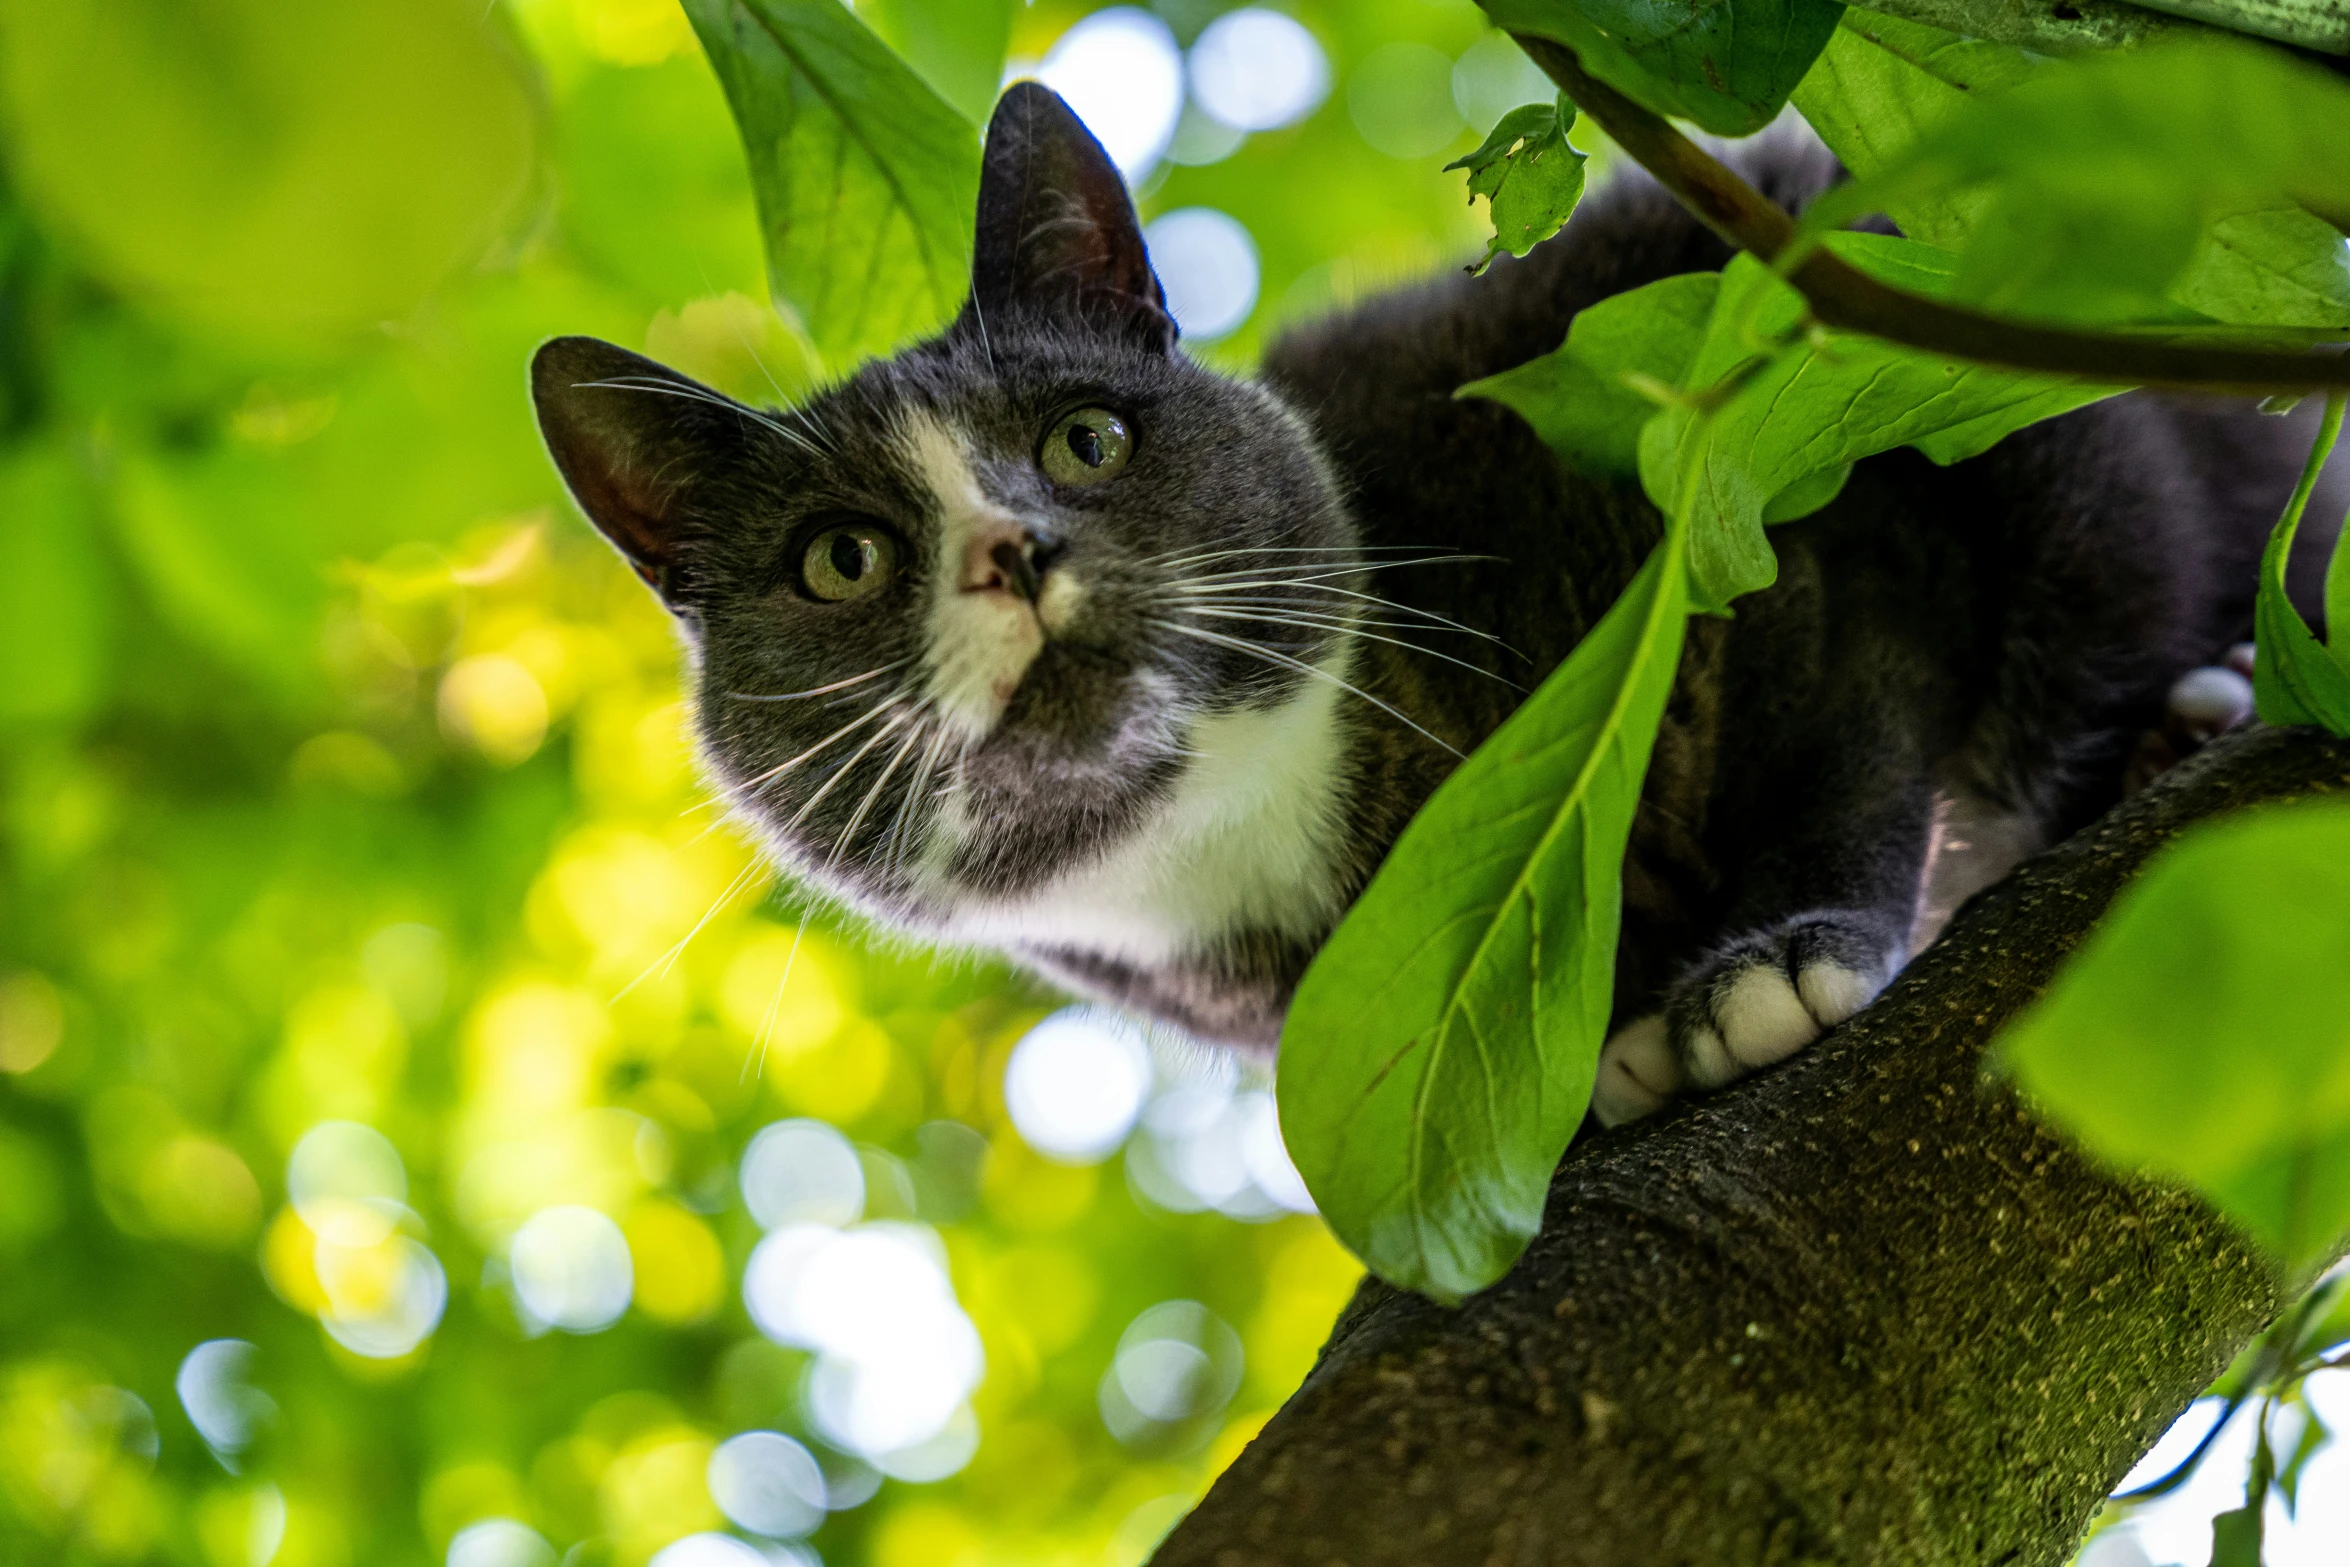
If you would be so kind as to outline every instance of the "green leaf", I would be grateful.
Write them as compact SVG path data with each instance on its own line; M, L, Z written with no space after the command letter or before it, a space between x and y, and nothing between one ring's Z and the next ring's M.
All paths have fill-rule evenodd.
M2288 1518L2297 1515L2299 1484L2310 1460L2326 1447L2333 1434L2317 1413L2304 1402L2302 1406L2303 1424L2293 1450L2277 1474L2276 1485L2285 1502Z
M2308 500L2339 435L2344 415L2343 393L2329 395L2322 424L2303 472L2263 552L2255 611L2255 630L2259 656L2255 662L2255 691L2258 716L2271 724L2318 724L2338 735L2350 735L2350 670L2336 653L2319 643L2286 593L2286 574L2293 543ZM2329 614L2340 571L2340 540L2328 579ZM2337 643L2344 633L2335 628Z
M1684 388L1699 394L1739 372L1747 377L1719 411L1705 418L1695 403L1667 409L1640 434L1640 471L1647 493L1661 505L1694 482L1696 501L1689 518L1693 600L1702 608L1718 608L1774 580L1776 562L1763 531L1765 520L1791 520L1833 497L1843 471L1862 457L1910 444L1943 465L1977 455L2014 430L2119 390L1933 357L1864 336L1818 332L1757 362L1757 351L1793 337L1807 317L1802 298L1767 268L1742 254L1725 270L1704 341L1684 375ZM1948 292L1952 258L1932 247L1875 234L1836 234L1826 240L1835 253L1874 276L1930 296Z
M1832 73L1805 89L1806 103L1860 176L1806 214L1806 231L1820 234L1866 209L1921 215L1934 232L1965 241L1953 298L2010 313L2098 321L2180 319L2182 309L2231 324L2332 331L2350 327L2350 270L2334 227L2350 224L2350 172L2338 150L2350 141L2350 86L2270 48L2217 39L2050 62L2019 83L1936 94L1905 77L1901 91L1883 85L1913 66L1890 48L1875 62L1845 44Z
M978 132L836 0L685 0L686 9L723 84L743 137L767 245L770 283L835 369L890 350L948 321L967 293L979 163Z
M1584 188L1586 156L1567 142L1566 133L1576 114L1573 104L1562 96L1556 104L1526 104L1505 114L1482 145L1443 168L1469 170L1468 198L1486 197L1495 233L1474 271L1482 272L1501 252L1523 257L1533 246L1557 233L1571 214Z
M2040 61L2014 46L1971 39L1922 24L1855 7L1847 11L1816 64L1793 92L1793 103L1856 178L1876 173L1910 150L1924 130L1944 120L1971 97L1995 94L2029 79ZM1943 247L1957 246L1981 215L1983 192L1928 190L1908 196L1887 210L1908 237Z
M1008 0L863 0L856 13L946 101L975 124L985 122L1002 84L1014 6Z
M2350 322L2350 247L2330 224L2295 206L2227 214L2213 222L2205 231L2184 276L2170 289L2170 297L2216 321L2233 324L2331 329Z
M2350 1223L2350 964L2350 803L2325 801L2253 810L2193 829L2155 859L2126 890L2040 1000L2010 1027L2001 1043L2002 1059L2044 1114L2102 1160L2194 1186L2278 1253L2298 1261Z
M1571 47L1589 73L1659 113L1687 118L1720 135L1747 135L1762 128L1777 114L1833 32L1844 7L1835 0L1479 0L1496 25L1508 31L1540 36Z
M2263 1508L2257 1503L2215 1515L2212 1520L2213 1550L2210 1567L2261 1567L2263 1536Z
M1519 412L1568 467L1593 476L1637 475L1639 430L1660 411L1658 398L1634 389L1634 380L1655 388L1678 387L1704 338L1721 277L1711 272L1677 275L1604 300L1577 313L1561 348L1503 373L1465 385L1455 395L1491 398Z
M1290 1009L1281 1044L1280 1118L1285 1141L1322 1213L1342 1241L1385 1279L1450 1303L1502 1275L1538 1229L1549 1179L1588 1103L1612 998L1622 856L1658 722L1677 667L1687 613L1678 529L1673 529L1614 606L1557 672L1449 779L1410 824L1364 894L1311 966Z

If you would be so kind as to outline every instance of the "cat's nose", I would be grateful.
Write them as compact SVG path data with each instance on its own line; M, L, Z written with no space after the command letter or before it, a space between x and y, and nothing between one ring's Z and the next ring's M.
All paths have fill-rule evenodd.
M1043 575L1066 550L1066 543L1048 530L1008 519L976 527L966 546L959 586L966 592L1003 591L1033 605L1041 592Z

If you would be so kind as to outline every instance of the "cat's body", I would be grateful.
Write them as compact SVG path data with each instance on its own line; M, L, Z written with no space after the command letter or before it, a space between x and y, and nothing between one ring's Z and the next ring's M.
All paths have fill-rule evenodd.
M536 385L551 447L583 504L679 612L698 654L700 727L709 766L790 869L889 924L944 942L997 948L1071 988L1177 1023L1201 1038L1269 1052L1303 968L1427 795L1567 654L1628 580L1661 531L1637 487L1568 476L1513 413L1453 389L1556 347L1575 311L1609 294L1727 259L1721 245L1644 180L1596 192L1562 236L1481 278L1445 277L1292 333L1269 350L1258 385L1217 378L1180 356L1114 171L1050 94L1018 88L991 127L972 305L944 336L870 368L793 418L758 418L619 350L567 339L541 352ZM1773 530L1779 584L1694 627L1633 838L1616 1010L1623 1019L1599 1105L1613 1119L1776 1059L1867 1002L1908 951L1940 792L1988 800L2038 834L2070 827L2116 792L2122 759L2173 678L2242 631L2260 537L2291 479L2294 431L2133 397L2048 422L1948 471L1906 452L1869 460L1824 512ZM1816 147L1787 146L1755 173L1797 202L1833 173Z

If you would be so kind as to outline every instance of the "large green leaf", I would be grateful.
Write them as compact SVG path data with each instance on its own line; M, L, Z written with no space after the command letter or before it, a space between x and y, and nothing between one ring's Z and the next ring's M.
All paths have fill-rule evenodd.
M2211 219L2191 192L2185 221L2161 215L2162 232L2152 249L2131 250L2127 258L2142 272L2055 268L2056 309L2134 319L2166 314L2173 303L2222 323L2318 328L2350 321L2350 251L2330 225L2293 206L2235 211ZM1926 25L1856 8L1848 11L1820 59L1793 94L1798 108L1856 177L1874 176L1904 158L1963 106L2021 86L2055 63L2014 47L1967 38ZM1996 203L1993 184L1919 186L1887 200L1887 210L1908 236L1952 249L1964 247ZM2051 307L2051 279L2038 279L2027 297L2010 296L2027 309ZM2148 210L2165 215L2182 193L2173 182L2154 195ZM2117 229L2101 239L2123 249Z
M2039 1002L2012 1026L2001 1043L2004 1061L2044 1112L2104 1160L2191 1183L2279 1252L2298 1260L2350 1224L2350 963L2350 803L2327 801L2261 809L2197 828L2157 858L2126 891Z
M1517 411L1565 463L1587 475L1637 475L1639 434L1661 407L1656 390L1680 387L1705 336L1722 275L1707 272L1676 275L1606 299L1577 313L1562 347L1510 370L1463 386L1456 395L1491 398Z
M2040 61L2014 46L1961 37L1941 29L1854 7L1847 11L1818 60L1792 94L1797 108L1854 176L1872 175L1911 150L1922 132L1944 120L1970 98L1998 93L2030 78ZM1979 216L1988 196L1983 191L1927 189L1906 196L1887 210L1908 237L1947 248L1959 244Z
M979 161L978 132L836 0L685 0L686 9L723 84L742 133L767 243L771 287L836 369L887 351L946 322L967 294Z
M2268 48L2220 40L2044 63L2022 80L1983 45L1933 47L1930 30L1874 18L1839 34L1823 70L1801 89L1804 110L1860 177L1815 205L1806 222L1817 233L1871 206L1964 249L1952 297L2009 313L2098 322L2186 319L2181 310L2231 324L2326 330L2350 327L2350 263L2334 225L2350 224L2350 85Z
M1622 854L1687 623L1679 529L1674 529L1597 627L1524 706L1449 779L1416 817L1303 981L1282 1034L1280 1112L1285 1141L1326 1221L1382 1277L1448 1303L1500 1277L1538 1228L1549 1178L1587 1107L1612 997Z
M1843 7L1838 0L1479 0L1492 20L1507 31L1544 37L1571 47L1588 72L1653 110L1690 119L1716 134L1743 135L1759 130L1777 114L1833 32Z
M1725 270L1704 341L1685 374L1684 387L1702 393L1744 368L1744 379L1729 401L1709 416L1693 400L1669 408L1642 431L1639 465L1645 488L1661 507L1694 485L1690 527L1692 596L1701 607L1717 608L1774 580L1776 562L1763 532L1765 521L1789 520L1833 496L1836 476L1860 458L1908 444L1945 465L1978 454L2016 429L2119 390L1929 356L1862 335L1811 334L1755 364L1757 345L1791 339L1806 316L1801 296L1766 268L1742 254ZM1952 258L1930 246L1874 234L1838 234L1827 241L1842 258L1884 280L1929 295L1948 291Z

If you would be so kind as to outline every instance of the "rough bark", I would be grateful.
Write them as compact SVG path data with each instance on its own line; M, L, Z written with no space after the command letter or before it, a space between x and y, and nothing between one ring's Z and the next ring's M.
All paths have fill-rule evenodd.
M1878 1004L1801 1057L1717 1097L1575 1145L1556 1174L1543 1233L1506 1280L1451 1311L1372 1282L1348 1306L1312 1375L1153 1558L1160 1567L1607 1564L2062 1564L2111 1486L2283 1303L2283 1284L2254 1247L2193 1195L2114 1175L2073 1152L1982 1070L1985 1045L2043 987L2126 880L2183 827L2230 808L2350 788L2350 743L2265 728L2227 739L1978 898Z

